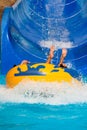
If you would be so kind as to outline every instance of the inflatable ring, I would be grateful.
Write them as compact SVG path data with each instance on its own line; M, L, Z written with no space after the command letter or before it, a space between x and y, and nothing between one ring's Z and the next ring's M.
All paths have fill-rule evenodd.
M40 81L41 82L59 82L59 83L63 82L67 82L71 84L73 80L78 83L79 82L78 80L79 74L74 70L65 68L55 67L56 66L52 64L42 63L39 63L35 64L27 64L19 65L14 67L10 70L9 71L6 76L6 83L9 88L12 88L19 84L23 79L32 80L36 82Z

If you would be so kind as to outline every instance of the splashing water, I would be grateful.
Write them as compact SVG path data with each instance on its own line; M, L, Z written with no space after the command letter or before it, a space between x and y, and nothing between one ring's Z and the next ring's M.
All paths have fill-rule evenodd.
M43 39L40 43L41 46L44 47L50 48L53 44L54 45L56 50L60 48L72 48L73 43L71 42L66 42L53 40L49 41L44 41Z
M86 103L87 101L87 84L84 84L80 86L77 86L75 83L72 88L68 83L60 83L54 82L50 83L44 82L37 82L37 83L33 81L26 81L28 82L22 81L22 82L15 87L16 88L10 89L6 88L6 86L0 86L0 102L7 102L24 103L32 103L30 104L37 103L53 105L71 104L78 103Z

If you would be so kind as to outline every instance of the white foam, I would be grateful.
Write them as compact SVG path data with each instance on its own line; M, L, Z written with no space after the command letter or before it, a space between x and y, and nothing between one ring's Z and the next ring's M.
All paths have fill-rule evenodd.
M64 48L72 48L73 43L71 42L66 42L53 40L49 41L51 40L46 41L42 40L40 43L40 44L43 48L44 47L50 48L53 44L55 47L55 49Z
M23 103L32 103L30 104L37 103L41 103L53 105L69 104L76 103L86 103L87 101L87 84L81 85L83 86L77 86L75 83L72 88L68 83L62 83L60 84L56 82L51 83L41 82L36 82L38 83L31 81L26 81L28 82L23 81L13 89L9 89L5 87L7 86L1 86L0 89L0 102L6 102Z

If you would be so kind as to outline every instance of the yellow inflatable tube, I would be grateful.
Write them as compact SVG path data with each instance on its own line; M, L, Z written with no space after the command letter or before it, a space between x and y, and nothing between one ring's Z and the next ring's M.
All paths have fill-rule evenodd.
M36 64L32 64L34 65L29 64L19 65L15 67L14 67L10 70L9 71L6 76L6 79L7 87L12 88L13 88L20 83L23 79L32 80L38 82L36 81L45 82L67 82L71 84L73 79L74 81L74 82L78 83L79 81L71 76L68 72L65 72L65 69L61 68L54 68L56 67L52 64L40 63Z

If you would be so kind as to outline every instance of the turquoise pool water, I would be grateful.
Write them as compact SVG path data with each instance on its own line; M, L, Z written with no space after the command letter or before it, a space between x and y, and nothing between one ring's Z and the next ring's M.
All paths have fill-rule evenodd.
M70 130L77 130L75 129L83 130L87 130L87 84L83 84L81 87L75 85L72 89L68 84L64 83L60 84L56 83L42 83L38 82L37 84L34 82L22 82L17 86L13 89L10 89L6 88L5 81L5 76L1 75L0 86L0 130L48 130L53 130L53 129L57 130L61 130L65 129Z
M6 103L4 104L0 104L0 129L3 130L23 130L53 130L53 129L57 130L61 130L65 129L70 130L77 130L75 129L83 130L87 130L87 104L83 104L65 105L55 106L36 104L30 104L26 103L18 104Z

